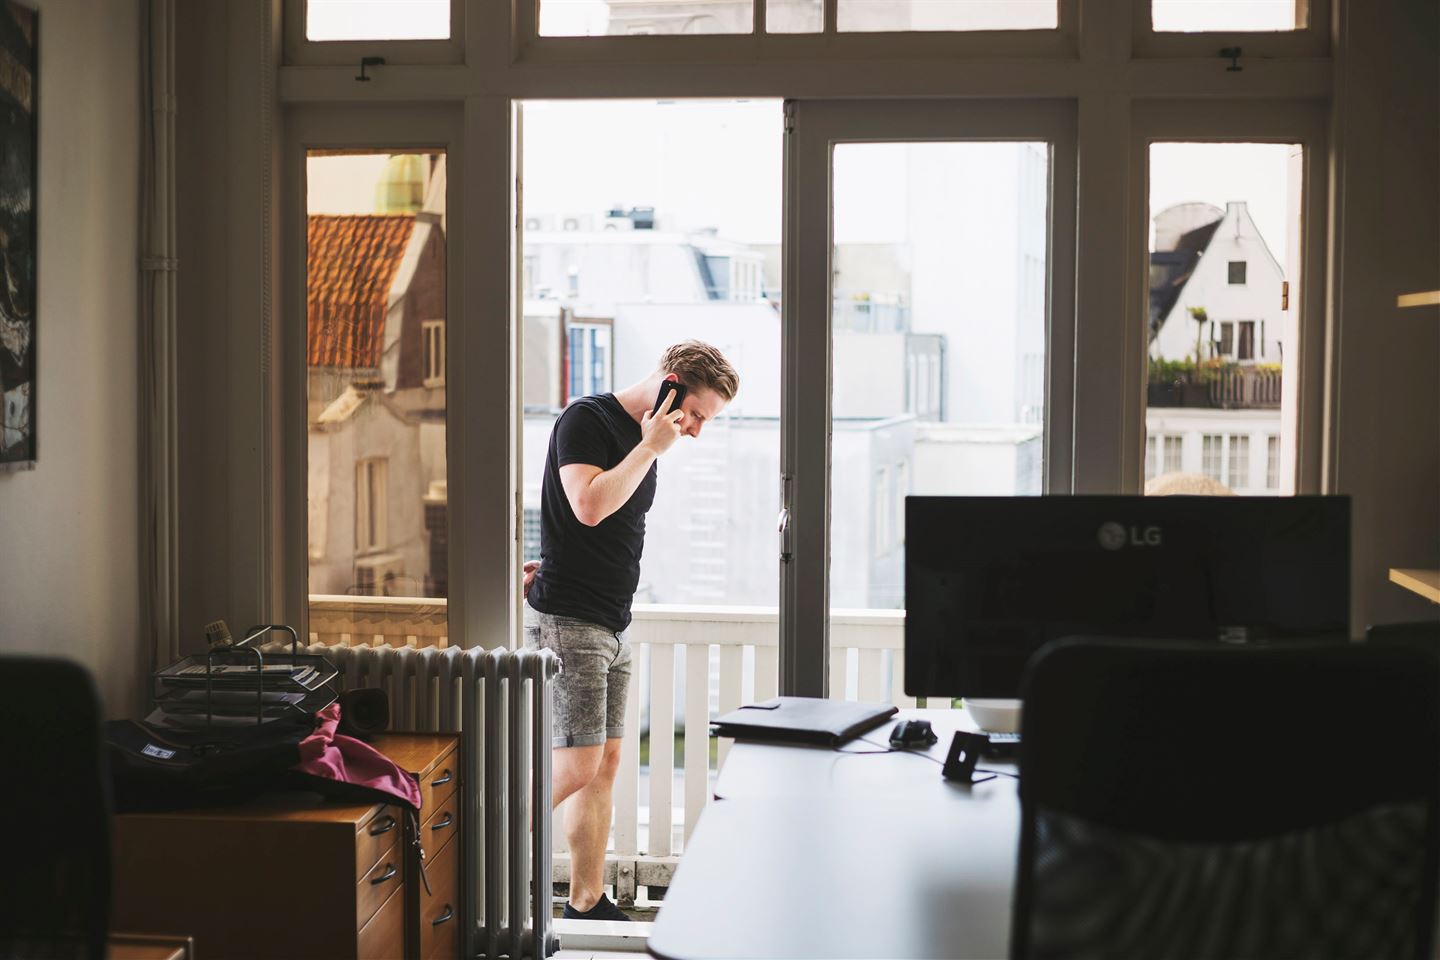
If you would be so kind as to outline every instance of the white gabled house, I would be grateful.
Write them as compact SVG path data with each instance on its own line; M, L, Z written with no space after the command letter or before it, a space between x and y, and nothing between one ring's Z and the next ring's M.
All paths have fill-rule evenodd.
M1180 204L1156 215L1156 248L1151 258L1151 334L1149 356L1153 359L1177 360L1195 357L1198 338L1202 360L1217 359L1245 364L1280 364L1284 324L1284 271L1250 216L1245 201L1231 201L1223 213L1208 205ZM1192 225L1206 210L1213 211L1217 219ZM1192 309L1203 309L1208 319L1202 324L1192 318Z

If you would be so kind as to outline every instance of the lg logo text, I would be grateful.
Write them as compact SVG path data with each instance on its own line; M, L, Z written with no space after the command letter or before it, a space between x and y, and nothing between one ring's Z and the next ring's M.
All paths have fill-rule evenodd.
M1158 546L1162 544L1162 532L1158 526L1139 527L1135 526L1127 527L1117 522L1107 522L1098 530L1098 539L1102 547L1108 550L1120 550L1127 546Z

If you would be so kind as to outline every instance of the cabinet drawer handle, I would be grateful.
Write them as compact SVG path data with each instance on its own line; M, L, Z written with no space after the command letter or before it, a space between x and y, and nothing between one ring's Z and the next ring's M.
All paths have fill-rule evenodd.
M369 831L370 836L378 836L388 832L396 826L397 822L395 817L387 815L376 822Z
M447 811L442 820L437 822L431 826L432 832L443 829L451 825L453 821L452 815Z
M432 926L438 926L452 919L453 917L453 910L450 904L446 904L445 911L442 916L432 921Z
M454 779L452 771L447 768L439 779L432 781L431 786L436 787L449 783Z
M385 872L381 875L371 880L372 885L378 885L387 881L395 877L398 872L397 868L392 863L387 863Z

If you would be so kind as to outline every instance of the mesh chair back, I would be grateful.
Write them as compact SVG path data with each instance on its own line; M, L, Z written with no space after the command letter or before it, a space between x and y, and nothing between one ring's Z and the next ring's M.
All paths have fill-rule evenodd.
M89 673L74 663L52 659L0 656L0 757L5 765L4 789L0 791L0 818L10 826L6 862L10 877L0 901L0 957L49 958L103 958L109 917L110 857L108 784L102 770L99 699Z
M1025 678L1021 767L1022 831L1012 942L1017 957L1420 957L1429 955L1435 911L1440 833L1440 662L1417 650L1326 646L1259 649L1117 640L1067 640L1038 653Z

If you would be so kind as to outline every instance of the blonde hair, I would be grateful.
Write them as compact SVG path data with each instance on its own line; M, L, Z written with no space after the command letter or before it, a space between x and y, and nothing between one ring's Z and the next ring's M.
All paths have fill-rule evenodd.
M689 388L701 387L711 389L729 403L739 390L739 377L734 368L716 347L698 340L687 340L671 346L665 350L660 361L660 369L666 373L673 373Z

